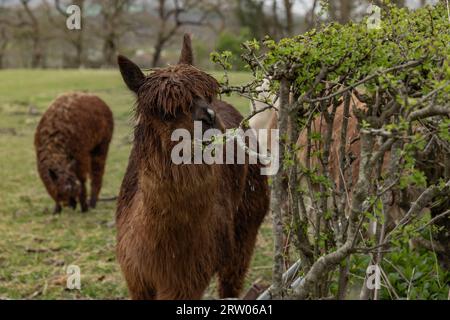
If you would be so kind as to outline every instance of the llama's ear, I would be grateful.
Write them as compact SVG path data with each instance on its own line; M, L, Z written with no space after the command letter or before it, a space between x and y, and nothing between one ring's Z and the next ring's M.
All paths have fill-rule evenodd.
M194 61L193 57L193 53L191 37L189 34L185 34L184 37L183 41L183 45L180 58L178 63L180 64L184 64L193 65Z
M118 59L118 63L120 70L122 76L124 81L129 89L134 92L137 93L139 89L145 81L145 76L137 65L127 58L119 54Z

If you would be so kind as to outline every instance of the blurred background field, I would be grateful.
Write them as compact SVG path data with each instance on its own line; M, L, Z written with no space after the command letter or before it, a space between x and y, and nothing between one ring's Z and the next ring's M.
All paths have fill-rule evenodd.
M37 174L33 141L35 129L42 114L57 95L70 91L88 91L99 95L112 109L115 119L115 133L110 149L102 193L103 198L117 195L127 164L132 139L132 109L135 98L123 85L119 72L115 70L12 70L0 72L0 298L69 299L127 299L126 287L115 258L115 229L114 224L115 202L101 202L96 210L84 214L66 208L61 215L52 215L53 204ZM270 281L272 241L269 222L261 231L251 270L247 278L247 286L258 279ZM81 291L66 291L66 269L68 265L78 265L81 269ZM224 98L233 104L243 113L248 112L248 102L238 97L233 96ZM236 72L230 75L234 84L244 83L250 75ZM207 296L215 296L214 283Z

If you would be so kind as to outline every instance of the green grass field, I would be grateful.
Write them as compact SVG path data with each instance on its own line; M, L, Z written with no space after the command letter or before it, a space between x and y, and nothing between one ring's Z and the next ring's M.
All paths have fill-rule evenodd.
M65 208L62 215L52 215L53 204L37 174L33 142L35 129L42 114L57 95L69 91L87 91L97 94L106 101L112 109L115 119L115 131L109 154L102 192L103 197L117 195L126 167L130 149L131 123L131 112L135 97L124 87L118 70L36 70L9 70L0 72L0 299L128 299L127 290L115 257L115 229L114 225L115 203L100 203L97 209L85 214ZM251 269L247 278L247 286L257 280L270 281L272 246L270 224L266 223L261 230ZM81 290L66 290L66 270L68 265L78 265L81 270ZM248 111L248 102L238 97L225 98L244 113ZM244 73L233 73L230 79L235 83L243 83L249 76ZM205 297L216 297L214 282Z

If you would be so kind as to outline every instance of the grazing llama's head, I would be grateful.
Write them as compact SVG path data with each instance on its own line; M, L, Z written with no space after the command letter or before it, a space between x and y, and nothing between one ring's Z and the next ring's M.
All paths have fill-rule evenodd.
M73 163L70 163L68 168L60 168L58 165L57 167L48 169L48 174L52 183L53 192L56 198L57 202L75 209L77 204L77 200L79 197L81 191L81 187L79 182L76 176L73 172Z
M138 66L124 56L118 56L118 62L122 76L128 88L137 95L136 115L138 123L151 124L167 132L175 129L182 128L192 131L194 121L201 121L204 130L221 127L211 106L212 101L216 98L219 90L219 84L213 77L199 70L193 66L193 56L190 35L185 35L180 59L178 64L155 70L150 75L145 76Z

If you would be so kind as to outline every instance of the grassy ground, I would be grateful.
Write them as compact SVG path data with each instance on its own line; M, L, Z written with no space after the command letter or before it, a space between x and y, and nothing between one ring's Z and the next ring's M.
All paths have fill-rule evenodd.
M127 290L114 255L115 239L114 217L115 203L100 203L97 209L86 214L66 209L62 215L55 216L51 214L53 204L37 174L33 142L34 132L41 115L55 97L63 92L81 90L96 93L107 102L112 109L115 117L115 132L110 150L102 193L103 197L117 195L126 166L130 148L129 140L132 130L130 122L133 97L122 83L118 71L109 70L101 71L79 70L44 71L13 70L0 72L0 298L57 299L127 299ZM271 260L271 231L267 224L261 230L250 273L247 278L247 285L258 279L269 280ZM81 270L81 290L66 290L66 270L68 265L78 265ZM237 97L226 99L245 113L249 104ZM236 72L231 79L236 83L244 82L248 75ZM206 296L215 296L214 283Z

